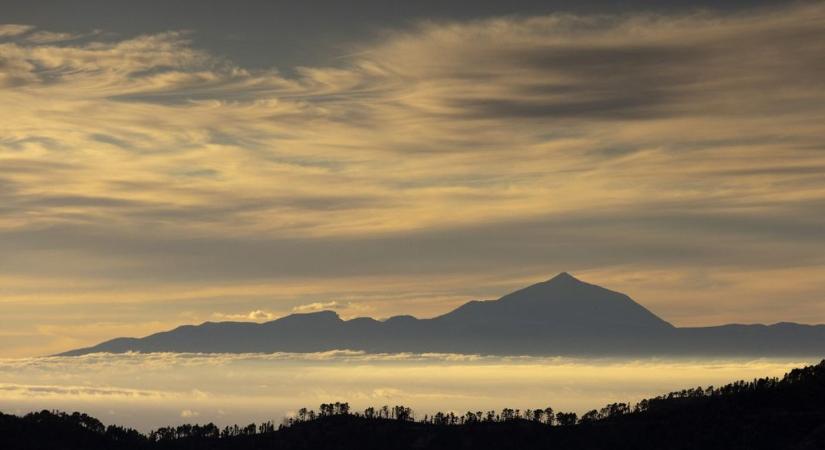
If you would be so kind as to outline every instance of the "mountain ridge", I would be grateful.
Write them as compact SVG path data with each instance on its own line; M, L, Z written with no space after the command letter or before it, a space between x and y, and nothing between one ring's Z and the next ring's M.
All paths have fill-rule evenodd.
M509 293L496 300L470 301L444 314L432 318L420 319L407 315L394 316L382 321L367 317L345 320L331 310L293 314L263 323L245 322L205 322L199 325L186 325L140 338L116 338L91 347L70 350L57 356L74 356L99 352L155 352L160 351L209 353L286 352L309 352L345 349L372 352L443 352L512 355L565 355L582 356L655 355L804 356L821 355L825 350L825 325L806 325L784 322L771 325L753 325L733 324L710 327L675 327L626 295L577 279L565 271L552 278Z

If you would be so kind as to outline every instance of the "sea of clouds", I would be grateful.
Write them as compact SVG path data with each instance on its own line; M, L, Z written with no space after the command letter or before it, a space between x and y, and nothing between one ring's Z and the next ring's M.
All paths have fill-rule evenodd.
M187 422L244 423L272 420L277 422L304 406L312 408L325 401L349 401L357 411L371 405L400 404L410 405L420 416L438 410L461 412L511 407L524 409L549 406L557 410L582 412L615 401L630 402L676 389L721 384L740 379L781 375L791 368L809 364L815 361L778 359L699 360L691 359L583 359L552 357L503 357L451 354L371 354L347 350L318 353L226 354L157 353L153 354L94 354L78 357L54 357L0 359L0 412L20 414L41 409L79 410L95 415L106 423L124 424L145 430L164 425Z

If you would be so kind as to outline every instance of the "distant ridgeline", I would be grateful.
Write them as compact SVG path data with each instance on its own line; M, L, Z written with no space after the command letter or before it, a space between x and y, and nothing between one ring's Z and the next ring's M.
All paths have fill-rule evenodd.
M303 409L276 427L272 422L220 428L212 424L162 428L145 435L133 430L115 426L106 427L96 419L80 413L68 414L44 411L20 417L0 414L0 449L94 450L185 449L449 449L527 449L532 448L598 450L632 449L637 450L699 449L708 450L809 450L825 448L825 365L824 361L818 365L793 370L781 379L771 378L737 382L718 388L692 388L641 401L635 405L615 403L578 417L573 413L556 412L550 407L520 410L507 408L500 411L432 414L416 419L413 411L403 406L368 408L362 412L353 412L347 403L322 404L318 412Z
M333 311L292 315L266 323L234 322L207 322L197 326L188 325L142 338L117 338L92 347L65 352L60 356L73 356L99 352L197 352L201 353L292 352L315 352L345 349L372 352L431 352L500 355L642 356L647 355L744 356L822 356L825 352L825 326L782 323L771 325L727 325L710 327L676 328L623 294L583 282L564 272L547 281L524 288L493 301L471 301L448 313L431 319L417 319L411 316L397 316L381 322L367 317L343 320Z

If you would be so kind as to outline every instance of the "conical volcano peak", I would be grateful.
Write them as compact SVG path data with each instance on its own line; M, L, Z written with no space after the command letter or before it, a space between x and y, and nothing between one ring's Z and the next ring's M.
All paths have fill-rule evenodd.
M475 319L493 322L493 316L498 323L505 321L540 323L560 329L578 330L617 329L631 328L635 329L671 327L668 323L659 318L624 294L606 289L580 280L566 272L562 272L549 280L532 285L503 296L499 300L482 305L486 311L477 311Z
M569 274L568 272L562 272L548 280L537 283L513 292L498 299L505 302L511 302L544 303L549 301L556 302L578 302L584 297L600 296L604 293L611 292L597 286L582 281Z
M534 285L537 289L545 290L550 289L555 291L560 290L567 290L572 289L577 290L581 288L593 287L597 287L579 279L567 272L562 272L548 280Z
M582 283L582 281L573 276L567 272L562 272L547 281L550 282L575 282Z

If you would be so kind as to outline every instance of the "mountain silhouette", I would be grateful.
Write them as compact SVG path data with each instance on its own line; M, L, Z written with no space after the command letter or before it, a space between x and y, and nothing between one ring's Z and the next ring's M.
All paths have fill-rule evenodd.
M444 352L515 355L629 356L636 355L819 356L825 351L825 326L782 323L771 325L727 325L712 327L677 328L623 294L581 281L566 272L491 301L471 301L446 314L429 319L420 319L410 316L397 316L381 321L364 317L344 321L334 311L294 314L267 323L233 322L206 322L198 326L187 325L141 338L117 338L91 347L64 352L59 356L73 356L99 352L231 352L313 352L346 349L374 352Z
M504 325L535 326L549 327L556 332L560 331L577 332L622 329L648 330L672 328L672 325L661 319L625 295L594 285L583 282L564 272L551 279L508 294L495 301L473 301L465 304L453 311L434 319L458 327L471 325L488 327L495 329Z

